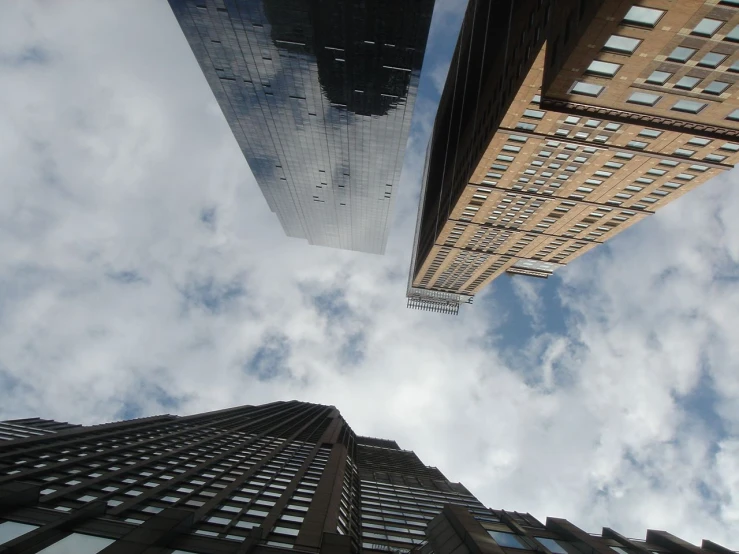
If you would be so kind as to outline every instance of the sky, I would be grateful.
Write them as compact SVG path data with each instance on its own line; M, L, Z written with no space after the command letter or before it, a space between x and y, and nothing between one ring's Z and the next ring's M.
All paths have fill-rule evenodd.
M438 0L387 251L380 256L310 246L303 240L286 238L263 198L166 1L23 0L0 5L0 419L36 416L84 424L166 413L183 415L232 406L293 399L335 405L356 433L392 439L471 491L489 507L564 518L593 533L606 526L640 539L648 528L667 530L697 544L703 537L739 550L739 217L739 177L734 171L712 180L545 280L500 277L455 317L406 309L405 292L425 148L465 1Z

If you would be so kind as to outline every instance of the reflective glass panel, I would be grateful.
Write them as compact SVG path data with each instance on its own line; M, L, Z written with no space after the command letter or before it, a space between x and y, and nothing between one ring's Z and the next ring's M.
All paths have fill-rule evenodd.
M73 533L38 552L41 554L96 554L114 542L114 539L105 538L77 533Z
M0 524L0 544L4 544L13 540L33 530L38 528L38 526L10 521L5 521Z
M665 12L661 10L637 6L633 6L627 13L623 20L623 24L628 24L653 28L663 15Z

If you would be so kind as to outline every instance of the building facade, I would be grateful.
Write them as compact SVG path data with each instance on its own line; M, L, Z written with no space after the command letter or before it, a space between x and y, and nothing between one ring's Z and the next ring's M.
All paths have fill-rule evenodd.
M30 428L44 427L46 432L0 442L0 554L276 554L287 551L309 554L403 553L432 554L519 554L522 549L547 554L712 554L733 554L708 540L698 549L662 531L649 531L646 542L629 540L606 528L597 539L564 520L549 518L544 526L530 515L487 509L462 485L448 481L438 469L424 465L414 452L403 450L392 440L356 436L335 407L291 401L228 409L183 417L168 415L90 426L75 426L42 420L25 420Z
M311 244L380 254L384 252L405 151L433 7L434 0L216 0L169 0L171 7L228 122L266 200L288 236L307 239Z
M498 10L508 9L508 34L494 27L495 39L505 44L476 62L472 84L450 70L428 152L428 167L409 282L409 298L432 292L472 297L502 273L544 277L715 176L732 168L739 159L739 103L734 86L739 78L739 0L588 0L544 0L530 3L500 2ZM471 0L454 57L463 60L476 41L484 43L491 31L479 19L501 20L502 13L492 14L486 2ZM459 130L454 140L448 139L450 126ZM430 297L425 307L435 306Z
M462 485L450 482L435 468L426 467L413 452L403 450L393 441L356 436L335 407L293 402L241 407L185 417L167 415L93 426L60 426L47 432L0 442L0 553L91 554L99 552L112 553L182 554L299 552L310 553L406 552L425 541L425 528L447 503L455 503L482 515L486 509Z
M501 510L489 510L487 517L479 518L461 506L448 505L432 520L427 529L427 542L413 549L413 554L521 554L526 551L544 554L737 554L727 548L709 540L703 540L700 547L689 543L667 532L658 530L648 530L645 539L631 539L610 528L603 528L600 535L586 532L565 519L548 517L544 525L528 513L508 512Z

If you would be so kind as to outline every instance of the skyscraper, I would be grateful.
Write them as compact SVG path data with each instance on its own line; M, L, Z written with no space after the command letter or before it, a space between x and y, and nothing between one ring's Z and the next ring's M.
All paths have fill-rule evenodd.
M672 554L731 554L713 543L688 551L664 533L642 545L605 530L601 542L563 520L548 520L545 526L528 514L486 509L463 485L448 481L438 469L425 466L413 452L403 450L392 440L356 436L335 407L293 401L240 407L183 417L166 415L92 426L75 426L42 420L25 420L30 428L44 426L46 433L0 441L0 553L89 554L265 554L289 551L305 553L346 554L362 552L499 553L525 549L547 554ZM455 550L463 543L468 550Z
M489 2L470 0L441 102L430 145L408 290L409 306L453 312L503 272L546 278L556 270L718 174L732 168L739 159L739 103L733 88L739 74L739 3L735 0L648 0L637 2L614 0L543 0L539 2Z
M384 252L414 106L434 0L207 0L169 0L179 23L269 205L288 236L304 238L311 244L380 254Z

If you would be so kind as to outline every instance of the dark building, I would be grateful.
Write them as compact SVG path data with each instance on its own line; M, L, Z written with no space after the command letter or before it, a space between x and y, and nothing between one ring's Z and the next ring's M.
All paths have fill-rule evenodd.
M272 211L276 213L287 236L307 239L312 244L380 254L384 252L414 106L434 0L172 0L168 0Z
M307 553L342 553L405 551L425 541L425 528L446 503L454 503L483 515L487 511L462 485L449 482L436 468L426 467L413 452L402 450L394 441L356 436L336 408L293 401L235 408L185 417L167 415L93 426L61 427L49 433L0 442L0 552L91 553L265 553L289 550Z
M627 538L613 529L603 528L600 535L589 533L577 527L565 519L548 517L544 525L528 513L508 512L501 510L489 510L488 518L477 517L461 506L448 505L432 520L427 529L428 541L412 550L413 554L521 554L523 550L543 554L736 554L730 550L709 540L703 540L700 548L664 531L648 530L645 540Z
M554 554L733 554L708 540L699 549L661 531L649 531L646 542L626 539L607 528L601 537L593 537L564 520L549 518L544 526L528 514L486 509L462 484L449 482L438 469L425 466L413 452L403 450L392 440L356 436L335 407L293 401L240 407L184 417L166 415L92 426L72 426L39 420L47 433L0 442L0 554L264 554L290 551L308 554L348 554L380 552L439 554L520 554L520 549Z

